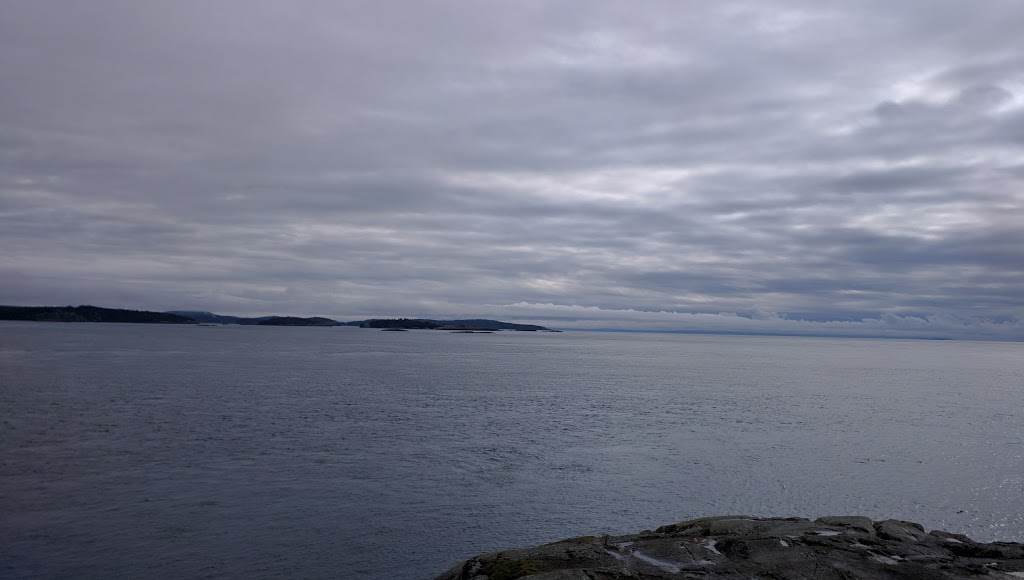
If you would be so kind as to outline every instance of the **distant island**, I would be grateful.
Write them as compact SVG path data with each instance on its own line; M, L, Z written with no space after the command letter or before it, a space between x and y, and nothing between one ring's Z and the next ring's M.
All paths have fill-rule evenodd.
M414 319L401 318L397 319L372 319L342 323L346 326L357 326L363 328L396 329L422 329L464 331L488 331L505 330L524 331L557 332L542 326L526 324L510 323L486 319L464 319L448 320Z
M273 326L342 326L342 322L322 317L308 317L308 318L289 316L240 317L215 314L207 311L170 311L166 313L188 317L201 324L227 324Z
M393 319L373 319L345 322L323 317L269 316L257 317L240 317L216 314L206 311L175 311L159 312L105 308L87 305L73 306L0 306L0 320L63 322L151 323L170 324L191 324L220 325L227 324L269 326L315 326L319 327L352 326L363 328L390 329L399 330L422 329L458 331L493 331L502 330L548 332L561 332L537 325L511 323L486 319L469 319L443 320L399 318Z
M487 319L463 319L445 320L400 318L388 319L372 319L344 322L322 317L303 318L288 316L272 316L248 318L220 315L204 311L168 311L170 313L188 317L201 323L214 324L266 325L281 326L353 326L363 328L408 330L413 329L448 330L486 330L490 331L501 330L551 332L560 332L538 325L511 323Z

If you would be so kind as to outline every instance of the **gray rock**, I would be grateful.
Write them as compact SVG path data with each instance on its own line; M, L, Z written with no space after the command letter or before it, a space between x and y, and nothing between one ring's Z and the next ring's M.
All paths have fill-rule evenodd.
M829 516L817 518L814 522L836 526L846 526L854 528L873 535L875 531L874 525L871 519L863 516Z
M926 536L924 529L920 524L898 520L892 519L874 523L875 531L882 537L889 540L908 541L918 541Z
M439 576L436 580L601 580L632 579L649 580L687 578L864 579L875 578L944 579L983 575L993 578L1024 578L1024 543L977 543L962 535L936 531L927 534L919 524L897 520L874 521L858 516L823 517L813 521L801 518L758 518L739 515L683 521L638 534L619 536L586 536L525 549L495 552L466 560Z

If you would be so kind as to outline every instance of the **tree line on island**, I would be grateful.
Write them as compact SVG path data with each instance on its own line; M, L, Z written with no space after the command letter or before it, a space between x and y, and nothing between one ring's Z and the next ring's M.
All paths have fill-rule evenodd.
M0 305L0 320L64 322L93 322L221 325L228 324L267 326L354 326L362 328L389 329L483 330L546 331L553 330L537 325L511 323L485 319L440 320L399 318L395 319L372 319L344 322L322 317L268 316L260 317L241 317L220 315L204 311L176 311L158 312L105 308L87 305L75 306L50 306L32 307Z
M178 314L124 309L114 309L85 305L79 306L41 307L0 306L0 320L74 322L152 323L179 324L197 324L196 320Z

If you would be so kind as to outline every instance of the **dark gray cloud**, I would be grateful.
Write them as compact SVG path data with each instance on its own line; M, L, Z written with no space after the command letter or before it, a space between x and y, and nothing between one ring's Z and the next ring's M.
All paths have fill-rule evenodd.
M1024 339L1024 170L1024 47L1017 41L1024 8L1017 0L868 2L608 2L404 3L242 1L150 3L99 1L5 2L0 23L0 304L85 303L157 309L202 308L233 314L287 313L352 318L381 315L506 317L584 328L639 328Z

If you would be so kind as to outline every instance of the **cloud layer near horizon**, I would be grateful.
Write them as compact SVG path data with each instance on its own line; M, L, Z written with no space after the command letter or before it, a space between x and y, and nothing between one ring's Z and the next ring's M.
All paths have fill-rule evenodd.
M0 279L0 304L84 304L155 309L204 309L241 316L277 313L355 318L371 316L501 316L578 328L640 328L1024 339L1024 46L1018 40L1024 5L1016 0L859 2L459 2L403 3L238 1L145 3L103 0L92 2L6 2L0 18Z

